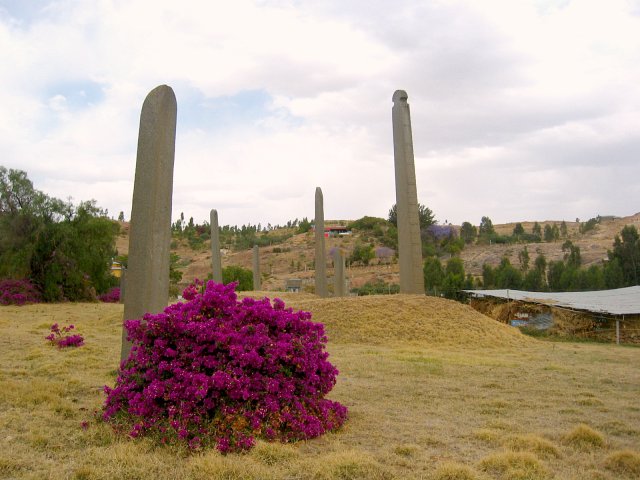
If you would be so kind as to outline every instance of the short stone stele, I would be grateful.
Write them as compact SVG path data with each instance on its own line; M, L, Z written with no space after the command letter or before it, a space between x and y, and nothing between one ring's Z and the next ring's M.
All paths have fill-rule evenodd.
M218 283L222 283L222 275L221 256L219 234L219 227L217 210L213 209L210 212L211 242L211 246L212 276L212 280Z
M315 193L315 218L314 222L315 228L315 293L321 297L327 297L328 293L326 275L326 257L325 248L324 225L323 195L320 187L317 187Z

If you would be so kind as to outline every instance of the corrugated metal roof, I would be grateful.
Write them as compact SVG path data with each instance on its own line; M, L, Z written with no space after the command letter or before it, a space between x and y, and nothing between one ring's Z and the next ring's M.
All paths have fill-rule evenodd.
M478 297L486 296L527 302L587 311L597 313L616 315L629 315L640 314L640 286L634 286L619 289L598 291L578 292L531 292L507 289L497 290L463 290L466 292Z

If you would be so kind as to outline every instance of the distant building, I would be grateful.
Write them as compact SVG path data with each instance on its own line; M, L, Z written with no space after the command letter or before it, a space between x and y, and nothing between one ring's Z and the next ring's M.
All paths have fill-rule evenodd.
M124 267L121 263L116 261L112 261L111 268L110 267L111 273L114 277L119 278L122 276L122 272L125 268Z
M300 279L288 279L286 280L285 291L288 292L300 293L302 286L302 280Z
M334 237L347 235L351 235L352 233L351 229L345 226L335 225L337 226L325 226L324 231L324 237Z

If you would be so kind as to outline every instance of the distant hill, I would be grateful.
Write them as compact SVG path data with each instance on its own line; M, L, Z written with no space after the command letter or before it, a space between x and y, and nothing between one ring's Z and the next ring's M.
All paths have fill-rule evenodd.
M263 276L262 290L283 291L288 278L303 279L303 285L312 286L314 282L313 266L315 253L314 235L312 231L302 234L294 234L284 242L272 246L260 247L261 272ZM512 264L518 265L518 254L526 244L532 262L540 252L549 260L561 260L564 256L561 248L564 238L555 242L479 245L467 245L460 255L464 263L465 271L475 276L480 276L484 262L496 267L504 256L508 256ZM603 217L595 229L583 234L579 233L579 223L567 222L568 238L581 249L583 265L589 265L601 262L612 247L615 235L619 233L625 225L635 225L640 231L640 213L627 217ZM172 251L181 257L177 265L184 275L181 283L185 286L196 278L205 279L211 269L210 243L206 242L201 250L192 250L186 241L175 241ZM360 287L370 281L381 280L387 283L399 283L399 269L397 263L379 263L375 258L370 266L353 266L346 271L350 287ZM333 248L341 248L349 254L357 241L370 241L369 236L355 230L352 235L326 238L327 253ZM252 268L252 250L232 251L224 250L222 258L223 267L233 265ZM116 245L120 254L127 254L129 224L123 221L121 232ZM515 223L493 225L499 235L512 235ZM537 221L543 230L545 225L556 223L559 227L562 220ZM535 221L522 221L525 232L531 232ZM326 275L333 276L333 270L329 261ZM293 233L294 229L281 229L283 233Z
M497 265L504 256L508 257L513 265L519 265L518 254L526 244L532 262L538 254L542 253L549 262L563 259L562 244L566 240L562 239L555 242L524 243L518 244L467 245L461 254L466 272L475 275L481 275L483 263L487 263L493 266ZM607 257L607 250L611 249L615 237L625 225L634 225L640 231L640 212L628 217L602 217L600 222L594 229L583 234L579 232L579 223L573 222L566 222L569 239L581 249L582 264L587 266L598 263ZM511 235L516 223L493 225L497 233L503 235ZM554 221L547 220L538 222L543 230L546 224L552 225L556 223L559 227L562 221ZM531 231L535 221L521 222L526 233Z

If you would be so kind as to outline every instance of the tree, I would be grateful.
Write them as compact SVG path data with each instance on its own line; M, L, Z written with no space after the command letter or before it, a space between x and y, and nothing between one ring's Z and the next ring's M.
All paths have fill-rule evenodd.
M483 216L480 223L479 230L479 236L487 237L491 235L495 234L495 232L491 219L487 216Z
M542 232L541 227L537 221L536 221L533 226L532 229L532 234L540 239L541 237L542 239Z
M565 221L564 220L561 222L560 229L560 235L562 238L566 238L568 235L568 231L567 226Z
M447 275L453 274L454 275L460 275L463 279L465 276L464 265L462 259L459 257L452 257L447 261L445 273Z
M546 271L546 269L547 263L546 258L543 254L539 254L536 258L534 262L535 269L539 271L544 275Z
M462 223L460 231L460 236L466 244L473 243L477 236L477 228L469 222L466 221Z
M369 265L369 263L375 256L375 251L373 245L360 242L357 242L352 253L349 258L349 262L360 262L364 265Z
M445 297L451 299L459 299L461 296L461 290L463 290L465 285L465 277L455 274L446 274L443 280L441 288Z
M434 292L441 287L442 281L444 277L444 272L440 260L436 257L429 257L424 261L423 271L426 290Z
M597 226L600 222L600 216L593 218L589 219L587 222L579 224L579 231L582 235L592 230L595 230Z
M520 236L524 235L525 232L523 227L521 223L517 222L513 230L513 236L514 236L519 239Z
M613 258L608 261L605 265L603 270L604 279L606 288L610 289L614 289L624 287L625 283L624 272L620 264L620 260L617 258Z
M547 272L547 278L549 290L554 292L563 291L562 279L565 268L564 262L560 261L552 261L548 263Z
M503 289L508 288L517 289L521 287L522 283L522 276L519 270L512 266L508 258L504 256L500 264L496 270L495 279L496 286Z
M609 260L617 259L622 270L624 282L625 286L637 285L640 278L640 236L635 226L631 225L627 225L622 230L619 235L616 235L614 239L613 250L608 252Z
M110 274L111 261L115 256L115 238L119 230L119 225L106 217L106 212L100 209L92 202L82 202L77 208L72 218L57 222L46 222L36 240L30 262L30 277L42 292L44 301L73 301L94 300L97 294L105 292L117 282Z
M562 245L562 251L565 252L564 258L566 262L568 267L575 268L579 268L581 265L581 257L580 248L572 243L569 239Z
M523 280L523 288L528 291L543 291L545 287L544 279L544 275L540 270L536 269L530 269L526 274Z
M300 234L309 232L311 228L311 222L306 218L308 217L304 217L299 223L297 233Z
M232 282L238 282L237 291L249 291L253 290L253 273L251 270L238 266L228 266L223 268L222 272L223 284L228 284Z
M420 227L421 230L425 229L432 225L437 223L433 212L431 209L419 203L418 208ZM397 206L398 205L394 204L389 211L388 216L388 221L397 227Z
M556 223L552 225L546 224L544 228L544 240L547 242L552 242L559 239L560 237L560 231Z
M496 273L494 268L490 265L485 263L482 268L482 276L483 288L488 289L495 288L495 281Z
M441 288L446 298L455 299L460 299L461 295L461 290L465 289L465 274L462 260L458 257L453 257L448 260L445 271L445 275L442 281Z
M521 267L521 269L524 273L528 270L529 266L529 262L530 258L527 246L526 246L519 252L518 257Z
M178 263L180 259L179 255L173 252L170 252L169 265L169 280L171 285L176 286L181 281L183 276L182 272L178 270Z
M40 290L45 301L69 300L74 301L95 299L96 293L103 293L114 284L115 280L110 274L111 259L115 256L115 237L119 230L119 225L107 217L107 212L97 207L95 201L81 202L76 208L70 203L50 197L35 189L24 171L0 168L0 277L27 278Z

